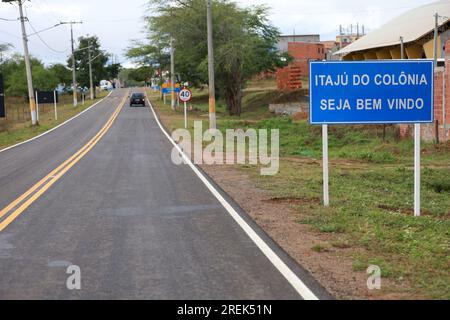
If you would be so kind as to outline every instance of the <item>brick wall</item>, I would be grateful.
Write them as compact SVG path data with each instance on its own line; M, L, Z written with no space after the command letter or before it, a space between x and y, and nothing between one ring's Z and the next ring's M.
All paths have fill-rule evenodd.
M422 140L429 142L436 141L436 120L438 124L439 140L441 141L450 140L450 40L446 42L446 65L445 69L437 70L436 69L434 83L434 115L435 123L422 125ZM400 125L400 133L402 137L411 136L413 132L412 126L406 125ZM445 115L446 132L444 132L444 121L443 116L444 98L445 100Z
M292 42L288 44L288 53L294 58L294 62L288 66L277 71L277 84L279 90L296 89L301 89L301 78L309 76L309 60L324 60L326 56L325 44L320 43Z
M297 42L293 42L288 44L288 53L296 60L307 60L311 59L316 60L321 60L325 59L326 55L325 50L325 45L321 43L313 43Z
M435 73L434 85L435 89L434 98L434 115L435 123L431 125L422 125L422 138L426 141L436 141L436 120L438 125L439 139L441 141L450 140L450 40L446 42L446 66L444 70L437 70ZM445 108L445 120L444 117L444 106ZM447 129L444 131L444 127ZM445 122L446 126L444 126Z
M302 83L301 78L304 71L304 63L295 62L284 68L277 70L276 76L277 80L277 84L278 90L294 90L302 88Z

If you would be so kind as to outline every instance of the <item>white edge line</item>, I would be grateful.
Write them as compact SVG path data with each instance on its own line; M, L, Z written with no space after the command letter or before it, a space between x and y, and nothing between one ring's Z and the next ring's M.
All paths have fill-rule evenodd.
M55 127L44 132L34 137L16 144L5 148L0 150L0 154L1 153L19 146L24 144L35 140L45 135L50 133L55 130L71 121L80 116L95 106L100 103L107 98L112 94L112 90L108 95L95 103L86 109L60 124Z
M217 199L249 237L292 286L304 300L319 300L317 296L302 282L299 278L278 256L245 221L223 197L197 168L190 159L175 142L166 131L160 122L156 113L149 99L147 99L153 114L160 128L164 134L179 152L188 165Z

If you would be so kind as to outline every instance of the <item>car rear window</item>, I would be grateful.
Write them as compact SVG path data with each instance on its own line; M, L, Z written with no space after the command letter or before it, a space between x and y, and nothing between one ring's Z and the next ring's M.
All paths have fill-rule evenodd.
M132 98L142 99L144 96L145 95L138 93L134 93L136 94L132 94Z

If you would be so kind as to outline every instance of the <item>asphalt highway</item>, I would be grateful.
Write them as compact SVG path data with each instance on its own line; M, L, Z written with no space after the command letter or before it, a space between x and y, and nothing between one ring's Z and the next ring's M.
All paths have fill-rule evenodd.
M170 157L173 146L162 130L150 108L129 107L126 89L115 91L101 102L70 122L39 138L0 153L0 210L0 250L0 299L268 299L330 299L329 295L302 267L298 265L263 232L228 196L207 177L208 182L226 202L219 200L190 165L174 165ZM67 286L68 266L78 266L80 274L81 289L70 290ZM237 212L239 218L233 217L229 211Z

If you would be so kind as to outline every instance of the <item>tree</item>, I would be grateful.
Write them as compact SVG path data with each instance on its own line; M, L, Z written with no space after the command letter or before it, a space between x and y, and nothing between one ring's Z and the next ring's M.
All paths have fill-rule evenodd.
M87 47L91 45L91 58L95 58L92 63L93 81L95 86L99 85L101 80L108 78L108 73L106 68L106 64L108 60L108 55L100 49L100 43L97 36L93 36L89 37L80 37L78 46L75 53L75 65L77 72L77 81L80 86L85 87L90 87L89 64L89 60ZM72 56L70 56L68 60L68 66L71 71L72 68Z
M72 81L72 76L71 72L65 65L61 64L53 64L48 68L51 73L56 77L59 84L64 84L69 85Z
M276 49L279 33L277 29L268 23L266 7L258 7L242 8L228 0L216 0L212 2L213 12L215 59L217 92L225 99L229 113L233 115L240 115L242 108L242 93L246 83L253 76L261 72L272 70L286 65L287 61ZM185 79L198 84L206 83L208 78L207 67L207 43L206 4L205 0L189 0L177 1L149 0L150 8L154 14L146 18L149 44L146 51L137 47L128 49L129 56L136 56L145 59L156 56L155 51L169 53L169 41L172 37L175 50L176 71Z
M15 54L2 65L3 73L4 74L5 88L6 93L11 96L20 96L27 97L28 93L24 57L18 54ZM58 78L50 68L46 68L40 60L30 57L30 61L32 68L33 83L36 90L53 90L59 84Z
M105 67L106 74L108 79L112 80L117 78L122 68L121 64L119 63L114 63L109 65Z

